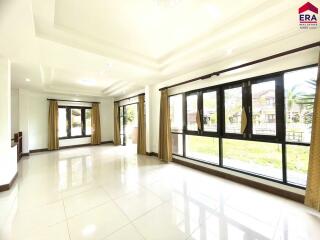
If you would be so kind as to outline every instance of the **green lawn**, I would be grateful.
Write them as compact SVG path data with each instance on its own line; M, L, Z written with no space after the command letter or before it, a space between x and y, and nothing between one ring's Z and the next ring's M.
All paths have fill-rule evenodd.
M245 141L239 140L223 139L223 154L225 158L241 160L241 161L255 163L260 165L271 166L277 168L281 168L282 164L282 152L281 145L277 144L261 142ZM300 146L288 145L287 150L287 164L288 170L291 170L303 173L307 173L309 152L309 147ZM219 151L217 145L218 147L218 139L214 139L209 137L200 137L194 136L192 137L188 137L187 148L192 151L215 156L218 156Z

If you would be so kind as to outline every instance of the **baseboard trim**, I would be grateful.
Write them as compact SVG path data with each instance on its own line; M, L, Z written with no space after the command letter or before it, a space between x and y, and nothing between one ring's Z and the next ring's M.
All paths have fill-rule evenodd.
M104 142L100 142L102 143L98 145L86 144L81 144L77 145L63 146L58 149L60 150L72 148L85 147L93 146L97 146L107 144L113 144L113 141L102 141ZM42 148L44 149L40 149L30 150L30 153L36 153L49 151L48 148Z
M9 190L11 188L18 176L18 172L16 172L15 176L13 178L10 182L10 183L4 185L0 185L0 192L3 192Z
M173 162L204 172L238 183L254 188L282 197L298 202L303 203L304 201L304 195L303 195L282 189L262 183L252 180L244 178L227 173L216 170L188 162L179 159L173 158Z

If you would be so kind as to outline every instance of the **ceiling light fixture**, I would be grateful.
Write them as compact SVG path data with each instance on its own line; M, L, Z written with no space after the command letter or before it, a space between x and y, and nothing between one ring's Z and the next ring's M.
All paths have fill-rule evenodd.
M25 79L26 82L30 82L31 80L28 78Z
M89 86L92 86L96 84L96 80L92 79L84 79L79 82L83 85Z

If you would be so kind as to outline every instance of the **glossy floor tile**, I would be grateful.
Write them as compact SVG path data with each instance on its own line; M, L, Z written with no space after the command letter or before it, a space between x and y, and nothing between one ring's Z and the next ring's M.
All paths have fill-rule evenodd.
M33 154L19 162L19 177L10 191L0 193L0 240L47 240L75 240L80 239L117 240L177 240L181 239L196 240L279 240L304 239L308 240L319 239L320 233L320 214L315 211L300 204L232 182L203 173L174 163L166 164L154 157L146 156L137 156L130 148L104 145Z

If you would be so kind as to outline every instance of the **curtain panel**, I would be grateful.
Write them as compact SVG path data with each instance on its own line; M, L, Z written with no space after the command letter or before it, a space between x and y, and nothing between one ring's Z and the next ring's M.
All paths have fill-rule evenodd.
M91 140L91 144L96 145L102 144L101 143L101 132L100 117L99 104L97 103L93 103L92 106L92 118L91 125L92 129Z
M158 157L161 159L168 162L172 160L172 142L171 133L170 112L170 108L168 96L168 90L166 89L161 91L160 112L159 133L159 138Z
M320 53L319 55L319 59L318 72L316 84L316 91L314 103L313 120L312 127L311 142L310 147L309 164L308 170L307 185L305 199L305 205L306 205L320 211Z
M115 102L114 105L114 145L119 145L121 144L120 135L120 124L119 107L119 102Z
M48 125L48 150L58 150L59 148L58 126L58 102L54 100L50 100L49 103Z
M146 134L145 115L145 96L143 95L139 95L138 112L138 129L137 148L137 153L140 154L145 155L146 153Z

